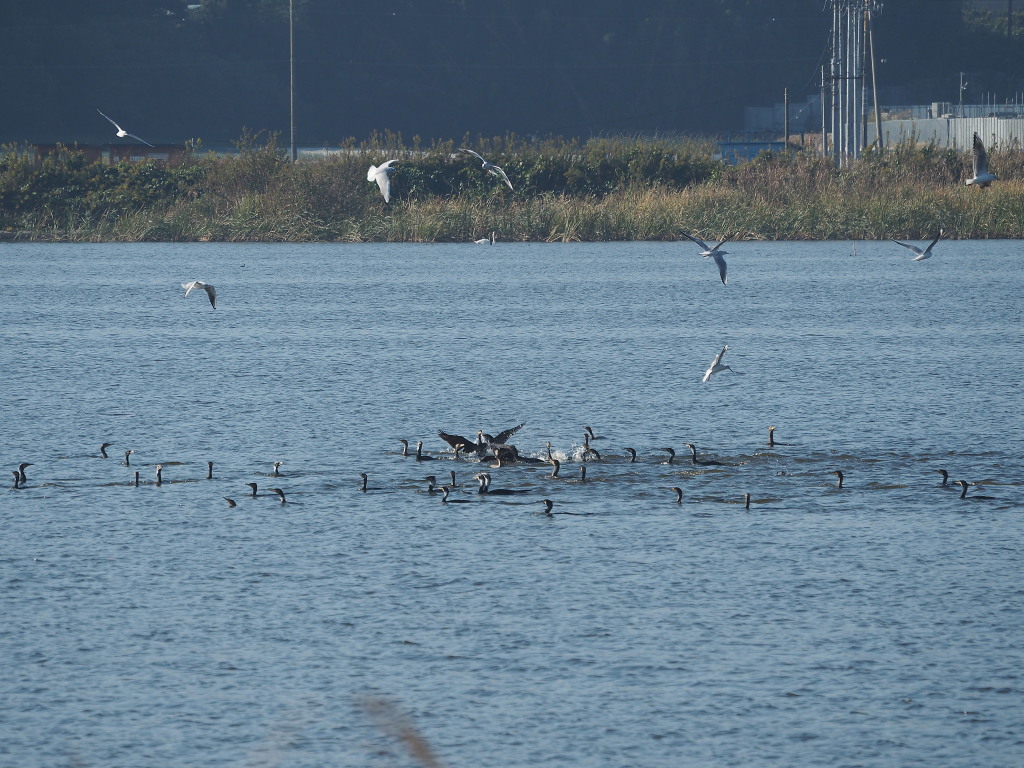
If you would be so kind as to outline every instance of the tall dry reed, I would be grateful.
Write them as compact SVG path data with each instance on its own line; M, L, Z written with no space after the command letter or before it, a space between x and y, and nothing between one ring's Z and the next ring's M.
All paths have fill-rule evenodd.
M113 167L89 166L71 151L37 165L16 151L0 155L0 229L9 237L60 240L189 241L352 241L461 242L496 233L502 241L674 240L685 230L706 238L809 239L931 238L941 227L951 238L1024 238L1024 153L1016 149L992 151L990 162L1002 179L987 190L963 186L969 157L949 150L902 145L884 153L869 153L843 169L806 151L766 156L736 167L711 162L712 143L692 141L605 140L524 142L513 136L406 146L398 135L384 134L361 144L349 141L338 153L292 165L273 141L246 137L236 157L193 154L182 168L123 163ZM507 171L517 188L511 192L454 149L468 143ZM366 181L367 166L397 158L392 203L385 204L375 184Z

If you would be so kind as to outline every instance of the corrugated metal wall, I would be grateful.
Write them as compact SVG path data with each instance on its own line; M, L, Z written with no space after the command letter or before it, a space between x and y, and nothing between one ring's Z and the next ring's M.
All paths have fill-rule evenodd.
M973 133L977 132L988 148L1018 146L1024 143L1024 119L1004 119L988 117L962 118L883 121L881 125L883 138L886 146L912 140L921 143L934 143L939 146L966 151L972 146ZM874 142L876 137L875 124L868 123L868 144Z

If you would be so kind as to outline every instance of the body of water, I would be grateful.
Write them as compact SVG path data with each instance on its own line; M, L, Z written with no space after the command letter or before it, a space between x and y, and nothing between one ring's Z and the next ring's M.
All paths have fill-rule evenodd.
M691 243L442 245L18 244L0 246L0 395L3 435L0 765L35 767L397 766L414 764L393 732L407 716L447 766L940 766L1024 765L1024 579L1024 424L1020 383L1024 376L1024 244L942 241L924 263L893 243L729 243L729 285ZM492 488L526 492L482 497L473 478L481 464L454 458L437 433L497 432L523 422L512 440L526 457L545 457L548 442L562 465L522 464L491 469ZM428 474L446 483L452 470L458 483L447 504L426 490ZM185 298L180 284L196 278L217 286L217 310L200 290ZM702 374L725 343L727 370L702 385ZM365 703L380 696L404 715L383 718ZM970 483L967 493L940 484L939 468ZM400 439L423 444L426 460L402 456ZM584 424L596 437L582 480ZM24 462L28 482L16 490L11 472Z

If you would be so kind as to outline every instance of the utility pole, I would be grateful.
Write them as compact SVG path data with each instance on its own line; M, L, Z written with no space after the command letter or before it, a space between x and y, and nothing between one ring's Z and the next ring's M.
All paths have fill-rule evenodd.
M823 64L821 68L820 97L819 98L821 110L821 153L824 158L827 154L827 142L826 119L826 101L825 96L826 92L825 85L826 80L825 75L825 68Z
M784 89L784 113L783 117L784 127L784 152L788 157L789 149L790 132L789 111L789 100L788 87Z
M868 33L869 52L871 67L873 100L876 131L876 136L879 152L884 151L884 143L881 128L880 110L878 98L877 81L877 67L874 49L873 34L873 17L871 7L866 4L865 9L866 21Z
M289 59L290 69L289 75L290 117L290 141L291 159L294 164L297 158L296 137L295 108L295 69L294 46L294 0L289 0L289 47L290 55Z

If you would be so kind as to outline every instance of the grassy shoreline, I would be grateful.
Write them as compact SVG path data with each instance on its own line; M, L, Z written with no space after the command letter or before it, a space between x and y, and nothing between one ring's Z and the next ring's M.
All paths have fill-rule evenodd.
M451 158L453 143L406 147L394 136L358 145L349 143L347 152L293 165L272 141L241 143L238 156L193 155L181 167L169 168L151 162L88 166L77 152L66 151L37 164L11 147L0 158L0 240L70 242L464 242L496 232L499 240L532 242L678 240L683 230L711 239L828 240L927 239L943 228L948 238L1024 238L1024 152L1015 149L991 152L991 163L1001 179L986 191L963 185L970 158L948 150L902 146L883 154L870 154L841 170L810 152L762 158L735 168L712 162L710 142L618 140L519 142L512 137L476 143L476 148L506 170L516 186L514 193L481 172L478 164ZM365 181L367 166L398 157L391 205L385 205L374 183Z

